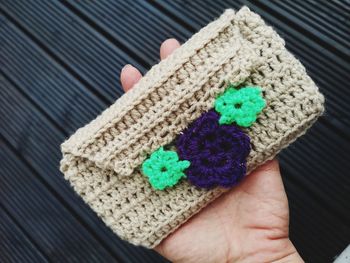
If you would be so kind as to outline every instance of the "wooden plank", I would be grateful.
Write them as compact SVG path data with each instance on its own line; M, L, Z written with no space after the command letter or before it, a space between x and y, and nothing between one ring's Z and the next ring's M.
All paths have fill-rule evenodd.
M27 167L17 158L13 152L9 151L3 140L0 140L0 147L1 150L0 155L2 162L0 170L0 183L1 187L0 196L0 203L16 221L20 224L22 228L36 245L51 261L58 262L73 262L79 260L86 262L98 262L103 261L116 262L116 259L111 256L107 250L103 248L91 234L86 231L83 227L62 205L35 176L35 175L29 172ZM74 252L67 257L69 250Z
M268 12L277 16L283 17L284 20L290 25L314 40L315 42L319 42L323 46L332 51L333 54L336 54L346 60L350 58L350 50L349 37L350 29L343 26L345 25L337 26L342 23L328 23L321 18L319 14L325 15L319 10L314 8L314 3L305 1L304 5L293 3L282 2L273 0L271 1L264 1L260 0L254 2L257 4L262 5L269 10ZM339 17L348 18L347 10L343 9L342 12L338 11L337 13ZM326 12L326 14L333 12L332 8Z
M341 218L345 222L350 222L350 213L344 213L344 208L348 206L350 187L350 179L347 175L350 167L346 153L350 153L350 141L345 138L336 138L337 134L326 128L322 122L319 122L305 135L280 154L281 164L287 164L293 168L290 172L298 183L302 187L306 188L316 201L323 204L324 208ZM343 151L338 150L342 148L347 149Z
M128 55L122 50L111 43L100 34L84 23L64 6L55 1L24 1L17 0L13 1L2 1L0 5L0 10L13 22L23 30L42 48L52 57L63 66L75 77L106 102L110 103L123 93L119 85L119 77L118 73L125 64L130 63L135 65L144 72L144 69L137 61Z
M349 15L350 7L337 9L335 5L330 1L325 2L323 5L318 5L316 11L314 7L317 1L313 0L309 0L307 1L303 1L288 3L290 5L283 5L283 7L288 13L292 13L305 23L309 23L311 27L317 29L317 38L319 34L323 34L330 38L333 37L335 41L338 41L345 44L349 48L350 35L346 33L348 33L350 29L347 25L347 20ZM283 4L276 1L273 1L274 4ZM300 23L296 18L295 22L299 24ZM331 40L327 39L326 42L333 41ZM299 15L295 12L300 12L300 15Z
M85 1L63 0L62 3L73 10L77 14L87 21L100 31L110 36L113 41L126 47L141 60L145 62L148 67L159 61L159 46L165 39L174 37L182 41L188 38L192 34L186 29L176 23L168 17L163 15L155 8L143 0L129 1Z
M350 239L350 215L347 211L349 206L350 179L347 175L350 168L348 160L350 146L349 139L340 135L321 120L305 135L291 145L279 155L280 164L282 169L282 176L288 197L290 209L290 236L297 249L301 254L304 260L312 262L330 262L336 254L339 254L342 248L347 244ZM342 152L338 149L344 149Z
M2 71L19 87L20 91L45 113L57 126L63 128L65 134L71 134L78 128L95 118L106 106L106 105L84 86L69 74L66 70L53 60L41 49L36 45L7 19L0 15L1 22L0 25L1 59L0 63ZM115 92L117 95L117 87L115 87Z
M311 195L308 189L303 188L298 181L294 181L294 175L288 171L293 171L295 164L288 168L284 163L282 173L288 197L290 210L290 236L293 243L296 247L298 251L306 262L332 262L336 254L337 256L348 243L350 239L350 229L349 224L337 215L328 210L324 207L324 203L316 201L315 197ZM327 195L328 191L323 194Z
M49 261L45 257L36 246L30 240L20 228L10 217L4 209L0 205L0 239L1 253L0 257L2 262L12 263L25 262L36 262L40 263ZM0 152L6 151L2 148L0 148ZM2 188L0 185L0 192Z
M65 137L98 115L106 106L103 102L71 76L42 50L5 18L2 18L2 22L0 27L3 59L1 63L1 69L12 82L16 84L16 88L12 87L8 90L18 88L23 95L40 108L40 113L23 117L20 111L17 117L7 120L15 126L19 120L31 123L31 118L38 119L40 124L45 123L43 130L33 131L36 143L35 148L31 148L36 154L29 153L33 158L28 159L53 188L67 203L89 226L109 248L116 255L136 260L140 259L153 261L157 257L155 253L144 249L137 249L135 256L129 256L135 251L134 247L120 241L85 205L78 199L64 180L57 168L61 155L59 149L60 143L64 141ZM20 144L22 133L27 134L24 130L20 132L20 128L14 128L13 136L8 136L14 145ZM48 161L45 166L41 165L47 156ZM52 177L47 177L46 174L52 174ZM49 134L49 138L41 137ZM47 123L46 117L52 122ZM28 107L33 107L29 102ZM13 132L9 131L9 135Z
M50 200L49 191L64 205L67 210L65 217L70 223L63 220L65 223L61 230L63 236L64 232L69 232L69 235L76 234L75 239L83 238L84 242L80 242L81 246L90 251L85 253L88 257L90 253L96 253L96 257L102 258L106 256L102 246L108 248L109 253L112 253L115 258L122 258L126 262L154 262L154 258L160 258L154 252L132 246L121 240L108 229L92 211L73 191L58 170L59 162L61 157L59 146L65 136L60 132L37 110L18 92L14 86L3 77L0 77L0 113L0 123L7 123L0 126L0 132L4 138L33 170L37 171L38 179L50 190L42 190L46 192L41 199ZM78 256L78 251L68 250L72 257ZM60 217L50 210L49 216ZM33 210L40 208L34 206L37 204L33 201ZM74 220L80 220L81 225L74 223ZM48 228L46 233L43 229L43 236L45 233L52 234ZM29 198L37 193L31 191ZM22 209L20 202L15 204ZM78 229L80 233L75 233L74 229ZM83 226L87 228L89 232L83 229ZM95 240L90 236L92 235L98 240ZM43 224L48 223L46 220Z
M237 1L221 0L209 4L203 1L195 0L185 4L185 1L163 1L158 0L150 2L169 13L171 16L175 16L179 18L195 30L197 30L205 24L209 23L213 18L219 16L225 8L230 8L239 9L241 6L246 5L254 9L257 6L264 6L269 8L269 11L258 12L263 16L267 14L280 18L291 27L300 29L316 41L320 41L330 49L342 55L349 56L349 39L348 14L349 7L337 8L334 1L325 2L320 5L315 0L287 2L283 1L269 0L250 1L244 0Z
M164 1L156 0L151 2L151 3L171 17L177 18L184 22L188 27L192 28L192 32L198 31L202 27L210 22L215 18L221 15L224 10L228 8L232 8L238 10L242 5L241 1L231 1L223 0L213 1L210 3L198 0L188 2L184 1Z

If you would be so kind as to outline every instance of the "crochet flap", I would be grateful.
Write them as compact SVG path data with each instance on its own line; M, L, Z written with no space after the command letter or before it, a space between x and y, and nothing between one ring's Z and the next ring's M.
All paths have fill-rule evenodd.
M211 108L216 97L224 91L225 83L243 83L250 75L252 70L257 67L259 61L258 57L242 36L238 26L233 23L236 15L233 10L227 10L222 16L197 33L170 56L153 67L135 86L132 90L125 94L93 121L79 130L68 140L62 144L62 152L85 158L93 162L102 169L113 170L120 176L129 176L146 159L149 154L161 146L172 142L179 133L204 112Z

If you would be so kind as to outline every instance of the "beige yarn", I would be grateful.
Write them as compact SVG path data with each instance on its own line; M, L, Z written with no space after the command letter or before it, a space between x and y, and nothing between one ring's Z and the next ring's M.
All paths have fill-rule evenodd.
M92 122L79 130L62 144L63 158L61 162L61 170L77 192L116 234L131 243L152 248L202 208L221 194L225 190L218 188L209 191L190 186L185 179L172 188L161 191L153 190L147 180L140 172L139 167L147 155L163 145L170 143L179 133L204 112L212 108L215 97L223 92L228 82L258 85L262 87L267 106L260 115L256 123L246 130L251 139L252 149L248 158L248 172L275 156L279 151L305 132L323 111L324 99L313 82L306 73L304 67L284 48L284 42L270 27L266 26L260 17L245 7L236 13L232 10L226 10L222 16L201 30L166 59L153 67L132 90L124 95Z

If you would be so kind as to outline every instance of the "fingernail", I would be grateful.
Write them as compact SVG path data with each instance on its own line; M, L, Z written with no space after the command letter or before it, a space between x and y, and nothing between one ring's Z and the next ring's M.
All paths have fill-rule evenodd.
M124 70L128 68L133 67L131 64L126 64L122 69L121 71L123 72Z
M180 45L180 42L175 38L171 38L168 40L173 41Z

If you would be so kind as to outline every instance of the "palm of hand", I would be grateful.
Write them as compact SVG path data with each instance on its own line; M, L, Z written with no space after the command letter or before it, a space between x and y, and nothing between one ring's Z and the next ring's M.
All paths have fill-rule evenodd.
M279 171L277 161L271 161L261 167L243 180L239 185L216 200L182 226L159 245L156 250L174 262L270 262L279 260L289 254L294 253L294 249L288 237L288 227L289 221L288 202Z

